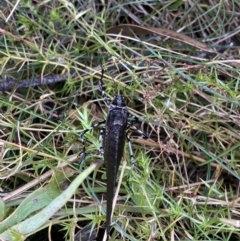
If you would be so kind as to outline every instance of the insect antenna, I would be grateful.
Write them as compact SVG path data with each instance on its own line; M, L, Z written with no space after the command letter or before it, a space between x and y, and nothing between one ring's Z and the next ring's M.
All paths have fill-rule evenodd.
M110 101L110 100L105 91L105 87L102 80L104 75L104 70L103 66L101 66L102 70L101 77L99 81L99 88L101 92L105 102L106 102L107 106L109 107L111 102Z

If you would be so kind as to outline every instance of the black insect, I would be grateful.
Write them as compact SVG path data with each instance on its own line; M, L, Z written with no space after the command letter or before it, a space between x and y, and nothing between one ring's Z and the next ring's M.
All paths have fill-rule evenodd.
M111 104L105 92L104 87L102 80L104 73L103 67L102 70L102 74L101 78L99 82L99 87L101 91L107 105L109 109L106 120L102 121L97 124L92 126L90 129L86 129L81 135L83 143L83 146L85 146L85 141L84 134L88 131L95 127L105 123L105 126L101 130L99 139L102 144L100 148L100 154L103 155L106 168L107 186L107 203L106 214L107 236L108 237L110 236L110 232L111 218L113 209L113 205L114 191L119 167L123 154L125 143L126 137L128 141L131 158L131 163L134 164L133 154L130 139L127 133L128 128L131 126L131 129L137 130L138 132L142 134L144 138L148 138L145 134L138 130L128 122L129 113L126 106L124 96L120 94L116 94L113 99Z
M106 165L107 189L107 213L106 211L107 219L107 234L109 237L110 231L111 219L113 204L114 190L118 171L121 159L122 159L125 144L126 134L128 123L128 111L124 99L123 95L119 94L116 94L112 102L109 107L109 111L106 120L105 127L103 130L103 140L102 145L105 167ZM104 92L102 83L100 81L100 88L104 94Z

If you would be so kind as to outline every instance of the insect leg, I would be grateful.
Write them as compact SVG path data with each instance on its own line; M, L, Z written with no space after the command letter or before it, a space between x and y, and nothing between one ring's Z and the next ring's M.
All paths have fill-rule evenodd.
M130 155L131 169L131 173L134 169L135 163L135 161L132 148L132 144L131 142L129 132L130 132L129 130L126 132L126 136L128 144ZM130 177L129 175L126 185L127 183L127 186L131 193L133 194L133 191L130 185L130 180L129 182Z
M129 131L127 131L126 134L126 136L129 148L130 156L130 161L133 169L135 162L135 160L133 154L132 145L129 134Z
M99 136L100 147L99 150L99 154L102 155L104 154L103 141L103 135L105 130L104 126L103 128L101 128Z
M149 137L149 136L140 130L131 123L129 123L129 127L130 129L135 131L139 133L142 137L144 139L148 139Z
M86 156L86 142L91 143L92 143L92 142L88 140L89 139L85 137L85 134L95 128L105 123L105 120L101 121L93 125L89 128L84 130L80 135L80 139L82 143L83 147L83 150L79 153L79 157L82 153L83 154L83 158L81 158L80 162L84 160ZM100 133L101 135L101 130Z
M126 136L128 143L130 155L131 168L131 172L134 171L135 164L135 160L133 155L132 144L131 142L129 133L130 133L129 129L136 131L140 134L141 134L141 135L143 139L147 139L149 138L148 135L147 135L143 132L133 125L133 121L132 120L129 124L128 122L128 131L126 132ZM132 194L134 193L130 185L130 175L127 181L127 186L128 188Z
M128 127L133 130L138 132L142 137L143 139L147 139L150 137L147 135L143 132L137 128L133 125L135 122L139 122L139 121L138 117L137 117L133 115L129 114L129 115L128 119L132 119L128 121Z
M110 100L107 96L106 91L105 93L105 88L103 83L102 80L104 73L104 69L102 66L102 73L101 77L99 81L99 88L102 93L102 97L103 95L105 101L108 107L109 105L110 107Z

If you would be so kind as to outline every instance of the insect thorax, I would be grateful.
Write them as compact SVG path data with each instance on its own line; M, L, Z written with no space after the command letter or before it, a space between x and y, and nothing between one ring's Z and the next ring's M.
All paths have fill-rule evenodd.
M115 95L111 105L113 105L117 107L126 107L125 100L124 96L119 94L118 94L116 95Z

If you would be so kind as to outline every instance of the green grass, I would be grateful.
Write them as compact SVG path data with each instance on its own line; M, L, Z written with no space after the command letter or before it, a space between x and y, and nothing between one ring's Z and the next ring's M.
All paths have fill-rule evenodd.
M106 178L104 165L92 164L103 159L98 155L99 143L99 128L86 133L89 142L86 147L88 158L80 163L83 146L79 136L82 131L106 117L107 109L98 86L101 70L100 63L105 67L104 82L107 94L110 98L120 90L126 98L129 111L141 120L135 125L149 135L149 140L139 139L136 133L132 132L133 149L137 167L132 171L127 144L119 174L119 189L113 219L111 240L239 240L239 164L240 160L239 95L238 24L240 7L238 1L218 1L210 3L199 1L147 1L118 3L112 0L103 5L96 1L79 1L73 2L60 0L56 1L4 1L0 5L0 73L2 78L11 77L18 80L38 78L45 75L75 72L65 82L52 85L15 89L0 94L0 145L1 149L0 174L0 240L78 240L77 236L90 232L100 240L104 240ZM224 61L219 56L209 60L200 58L190 59L188 56L202 50L169 38L160 38L158 34L136 35L129 39L109 36L106 30L123 23L170 29L184 34L210 46L228 46L231 41L237 47L226 51L231 61ZM149 64L132 70L118 71L117 64L126 61L135 66L143 60ZM106 69L115 62L116 68Z

